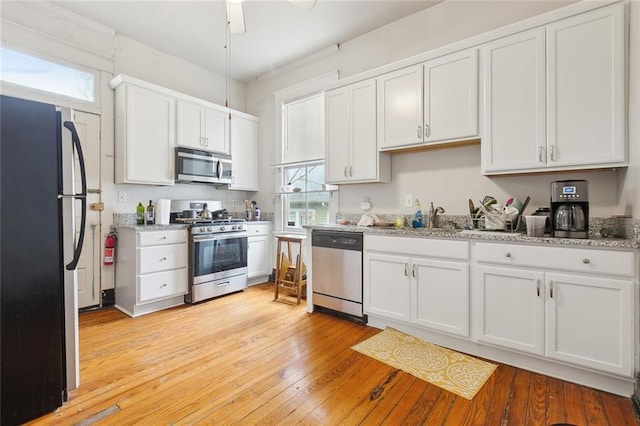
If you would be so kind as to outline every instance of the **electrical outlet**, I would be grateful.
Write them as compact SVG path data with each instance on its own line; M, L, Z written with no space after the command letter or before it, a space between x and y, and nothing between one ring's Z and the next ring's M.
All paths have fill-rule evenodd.
M233 208L237 207L237 200L233 200L232 199L231 204Z
M119 191L121 192L118 192L118 202L121 203L127 203L127 193L123 191Z
M405 194L404 205L405 207L409 208L413 207L414 202L413 195L407 194L406 196Z

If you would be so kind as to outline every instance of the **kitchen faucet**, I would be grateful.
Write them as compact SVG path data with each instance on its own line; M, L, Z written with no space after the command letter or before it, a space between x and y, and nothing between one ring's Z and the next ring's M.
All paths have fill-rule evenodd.
M436 228L437 214L440 213L445 213L445 210L441 207L434 208L433 202L431 202L428 214L429 222L429 228L431 229Z

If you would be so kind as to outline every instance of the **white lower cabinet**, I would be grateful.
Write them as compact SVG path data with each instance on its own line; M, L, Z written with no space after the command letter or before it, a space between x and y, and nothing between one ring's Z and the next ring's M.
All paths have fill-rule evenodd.
M411 321L411 279L408 273L411 261L410 257L378 253L368 253L365 248L364 263L364 304L364 310L367 315L378 315L398 320Z
M468 242L391 237L365 236L364 269L364 295L365 313L416 324L435 330L467 337L469 336L469 285L468 246Z
M467 337L469 336L469 267L467 263L436 260L430 259L417 258L413 260L411 273L414 280L413 292L412 296L414 309L411 322L437 330Z
M269 222L263 222L257 223L247 222L248 242L248 255L247 259L248 271L248 279L265 278L271 273L272 267L272 258L270 249L272 245L272 224ZM255 282L263 282L259 280Z
M188 288L188 254L187 241L188 237L186 229L172 230L159 230L139 231L133 228L119 228L117 232L118 238L116 253L116 279L115 286L116 308L133 317L149 313L184 303L184 297Z
M547 250L553 252L559 248L534 247L499 244L478 243L477 248L478 261L483 262L477 266L477 341L530 353L588 368L630 377L633 375L633 342L634 282L631 276L627 279L603 275L598 271L599 259L606 258L610 261L600 266L607 271L612 265L618 265L617 274L630 270L628 263L633 261L633 253L598 250L563 248L565 263L557 267L568 272L543 268L529 269L519 266L536 264ZM586 266L596 270L587 275L580 273ZM581 257L581 261L570 261ZM493 266L488 263L505 266Z

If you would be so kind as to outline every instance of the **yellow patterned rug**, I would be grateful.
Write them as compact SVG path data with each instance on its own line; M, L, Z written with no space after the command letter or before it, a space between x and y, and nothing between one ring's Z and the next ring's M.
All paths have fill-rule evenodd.
M471 400L498 366L430 343L386 326L384 331L352 347L352 349L389 365L465 398Z

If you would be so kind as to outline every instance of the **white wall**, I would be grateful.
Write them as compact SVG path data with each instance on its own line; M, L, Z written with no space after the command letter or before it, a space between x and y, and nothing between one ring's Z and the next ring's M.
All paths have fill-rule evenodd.
M531 208L548 205L550 181L576 178L590 180L591 215L598 216L626 213L640 217L637 197L639 172L638 129L631 128L630 140L632 165L628 170L494 177L481 177L479 145L410 153L394 154L392 158L392 182L388 184L342 185L339 192L340 212L360 212L359 205L363 196L371 197L374 213L411 212L403 207L403 196L410 193L420 200L424 208L430 200L441 206L450 214L464 214L468 213L467 198L477 200L488 194L502 200L510 196L524 199L527 195L531 196ZM270 165L274 164L276 147L273 92L337 69L341 79L458 41L567 5L568 2L546 1L519 2L447 1L341 44L339 52L333 56L298 68L287 70L268 79L259 79L247 85L247 107L250 112L261 117L260 132L260 173L261 189L257 202L266 208L276 203L269 184L275 179ZM633 0L631 6L632 41L636 47L632 55L632 74L631 102L637 104L640 90L638 80L638 49L640 45L638 31L640 2ZM630 110L637 115L638 105Z

